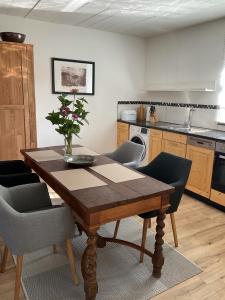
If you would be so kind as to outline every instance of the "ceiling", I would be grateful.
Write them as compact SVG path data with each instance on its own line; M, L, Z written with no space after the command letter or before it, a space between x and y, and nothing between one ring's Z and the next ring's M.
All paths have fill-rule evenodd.
M225 17L225 0L38 0L0 0L0 13L5 14L44 21L96 29L115 32L135 35L143 37L149 37L189 26L220 18Z

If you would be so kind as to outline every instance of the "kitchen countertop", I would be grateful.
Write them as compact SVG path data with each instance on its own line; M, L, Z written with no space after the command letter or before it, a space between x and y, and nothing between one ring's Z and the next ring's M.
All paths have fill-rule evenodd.
M146 121L129 121L117 120L120 122L126 123L132 125L149 128L151 128L172 132L179 133L191 136L213 140L218 141L225 142L225 131L222 131L205 128L193 127L189 130L182 125L173 123L163 122L158 122L154 124Z

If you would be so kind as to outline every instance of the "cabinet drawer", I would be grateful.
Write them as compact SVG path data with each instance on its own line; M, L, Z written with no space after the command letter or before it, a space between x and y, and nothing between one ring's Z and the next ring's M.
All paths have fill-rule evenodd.
M181 157L185 157L186 153L186 145L181 143L176 142L167 140L162 140L162 150L165 152L176 155Z
M210 200L212 200L212 201L217 203L223 206L225 206L225 194L216 190L212 189L211 190Z
M164 131L163 134L163 139L173 141L184 144L188 143L187 142L187 136L182 134L180 134Z
M162 131L161 130L151 129L150 130L150 137L162 138Z

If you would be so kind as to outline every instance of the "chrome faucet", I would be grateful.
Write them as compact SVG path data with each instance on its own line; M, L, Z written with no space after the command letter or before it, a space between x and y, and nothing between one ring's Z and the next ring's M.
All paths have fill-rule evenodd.
M189 110L188 114L188 118L186 122L184 123L187 128L190 129L191 127L193 112L196 110L192 107L190 107Z

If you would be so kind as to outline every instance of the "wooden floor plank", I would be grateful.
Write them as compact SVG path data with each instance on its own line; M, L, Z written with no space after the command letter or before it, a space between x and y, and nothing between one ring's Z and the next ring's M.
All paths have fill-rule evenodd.
M159 295L153 298L157 300L225 300L225 215L224 213L194 199L184 194L178 211L175 215L176 219L177 230L179 245L178 249L183 255L197 264L203 269L202 273L178 285ZM11 257L7 265L11 265L10 269L5 273L0 275L0 300L12 300L14 292L15 268L12 268L13 262ZM173 235L169 216L166 217L166 228L165 239L172 247L174 245ZM152 225L151 230L155 229L155 220L152 220ZM0 250L3 251L3 244L0 239ZM25 300L25 297L21 295L21 300Z

